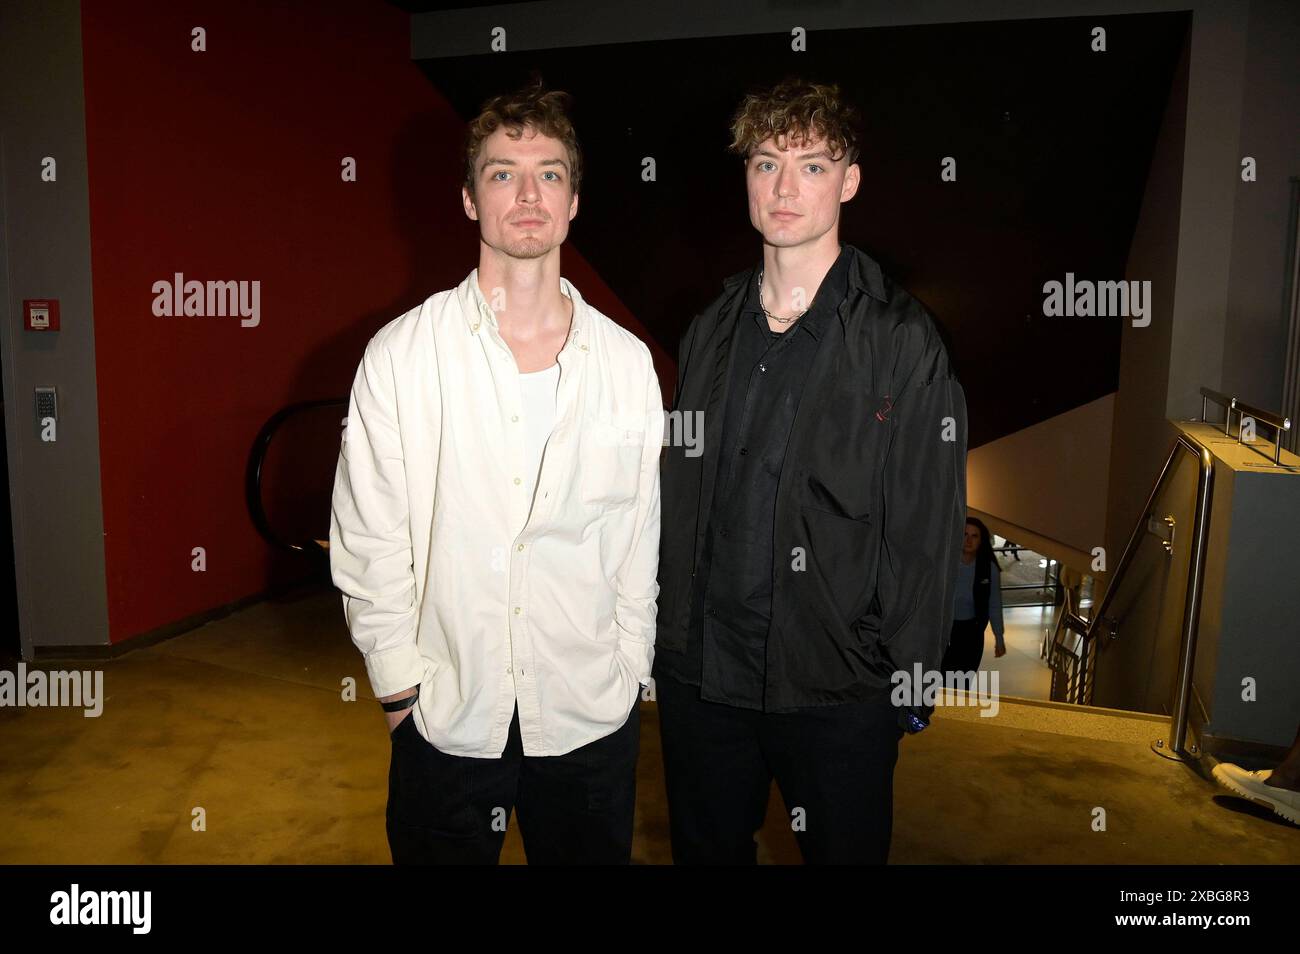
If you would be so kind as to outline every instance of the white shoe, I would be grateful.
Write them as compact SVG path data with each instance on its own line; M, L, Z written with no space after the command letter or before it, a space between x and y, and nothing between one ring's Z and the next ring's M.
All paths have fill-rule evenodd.
M1212 775L1218 783L1235 794L1270 808L1277 814L1291 822L1300 824L1300 792L1263 784L1272 774L1272 770L1247 771L1232 763L1219 763L1213 768Z

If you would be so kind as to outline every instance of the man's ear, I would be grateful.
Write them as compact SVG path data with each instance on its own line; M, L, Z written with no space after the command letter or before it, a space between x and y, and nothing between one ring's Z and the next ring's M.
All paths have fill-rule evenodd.
M466 187L462 184L462 200L465 213L470 220L477 221L477 214L473 199L470 195Z
M842 190L841 203L851 200L855 195L858 189L860 182L860 167L855 161L847 168Z
M575 192L571 198L571 202L568 217L571 222L577 214L579 202L579 195Z

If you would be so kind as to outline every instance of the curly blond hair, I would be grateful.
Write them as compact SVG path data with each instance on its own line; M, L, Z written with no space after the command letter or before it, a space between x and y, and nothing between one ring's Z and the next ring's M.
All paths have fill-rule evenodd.
M770 138L786 142L825 138L834 160L846 155L851 165L859 155L859 112L843 98L838 84L823 84L790 78L767 90L747 94L733 117L731 126L732 142L727 149L746 160L760 144Z
M478 116L469 123L466 139L465 187L472 198L475 193L476 165L481 155L484 141L497 129L504 126L512 139L519 139L526 126L539 133L558 140L565 146L569 159L572 194L579 193L582 176L582 154L568 112L573 98L562 90L546 90L539 80L528 86L518 91L493 97L484 103Z

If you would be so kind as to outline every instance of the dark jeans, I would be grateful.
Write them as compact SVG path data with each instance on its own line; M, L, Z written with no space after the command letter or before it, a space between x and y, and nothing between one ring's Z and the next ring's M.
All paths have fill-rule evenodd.
M988 621L977 619L953 620L949 645L942 662L941 669L944 673L978 671L984 649L984 631Z
M663 674L656 681L674 864L756 864L756 835L764 820L773 777L780 791L791 818L802 857L809 864L879 864L887 861L892 830L893 776L902 731L887 688L868 701L806 708L790 713L768 713L700 700L699 689Z
M393 864L497 864L510 814L514 808L529 864L626 864L630 861L640 723L639 697L624 725L613 733L561 756L524 757L516 710L501 759L451 756L438 750L420 735L410 714L393 731L386 822Z

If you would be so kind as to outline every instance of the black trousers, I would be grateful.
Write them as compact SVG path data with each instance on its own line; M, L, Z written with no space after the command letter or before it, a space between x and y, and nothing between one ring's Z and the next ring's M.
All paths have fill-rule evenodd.
M529 864L626 864L630 862L640 721L639 696L622 728L562 756L524 757L516 709L501 759L458 757L441 752L422 737L408 714L393 732L386 823L393 864L498 864L510 812L515 811Z
M976 618L965 620L953 620L949 645L941 665L942 672L966 672L978 670L984 649L984 631L988 621Z
M790 713L767 713L700 700L700 689L663 674L656 681L674 864L756 864L755 834L763 824L773 777L779 786L805 864L884 864L888 857L892 830L893 774L902 735L887 687L869 701L803 709Z

